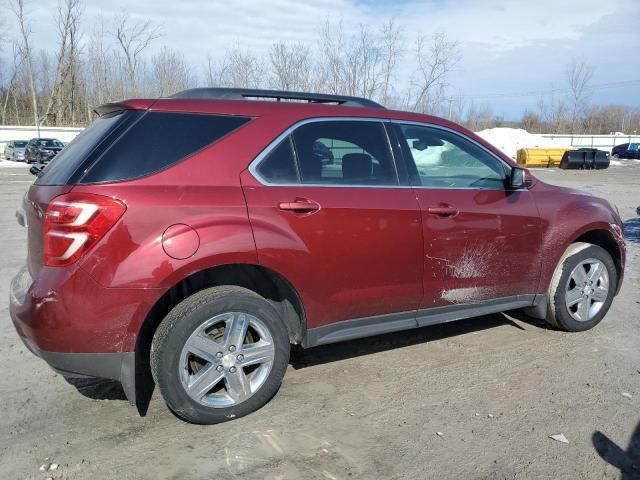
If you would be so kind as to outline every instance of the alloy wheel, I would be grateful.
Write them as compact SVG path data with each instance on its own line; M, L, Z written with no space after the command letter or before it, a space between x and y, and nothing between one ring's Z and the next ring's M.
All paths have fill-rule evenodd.
M180 356L180 377L183 388L191 398L204 406L218 408L230 407L246 400L259 390L271 371L275 355L275 348L272 336L266 324L261 320L253 315L241 312L227 312L216 316L206 321L192 333L185 343Z
M565 296L565 304L571 316L576 320L582 322L587 322L594 318L602 308L608 297L610 285L608 272L604 263L597 259L591 258L582 261L573 269L567 282Z

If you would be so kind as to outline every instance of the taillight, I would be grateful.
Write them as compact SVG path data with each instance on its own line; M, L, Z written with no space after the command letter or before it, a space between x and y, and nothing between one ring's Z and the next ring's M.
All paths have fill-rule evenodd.
M126 206L120 201L109 197L93 194L70 193L56 197L49 203L44 220L44 264L48 266L63 266L71 264L76 261L83 255L106 234L126 210Z

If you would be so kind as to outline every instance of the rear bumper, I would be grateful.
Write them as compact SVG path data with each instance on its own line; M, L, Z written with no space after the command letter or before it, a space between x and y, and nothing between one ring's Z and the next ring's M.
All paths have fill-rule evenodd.
M21 338L27 349L31 351L34 355L42 359L55 371L67 377L95 377L116 380L120 381L122 377L122 369L124 364L133 360L134 352L120 353L76 353L52 352L39 349L26 338Z
M10 315L17 332L28 349L46 362L56 371L66 376L97 377L120 381L129 400L135 403L135 375L136 357L134 351L123 351L123 344L126 338L134 345L137 332L129 332L129 326L147 313L150 307L151 293L146 290L108 289L97 284L85 271L78 267L70 269L44 267L34 282L25 266L13 279L10 290Z

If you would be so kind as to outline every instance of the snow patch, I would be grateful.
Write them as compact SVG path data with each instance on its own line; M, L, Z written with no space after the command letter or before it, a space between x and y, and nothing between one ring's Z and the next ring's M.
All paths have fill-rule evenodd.
M532 134L523 129L503 128L491 128L476 132L476 134L496 147L515 160L517 154L517 150L524 148L571 148L571 145L562 140L553 140L540 135Z

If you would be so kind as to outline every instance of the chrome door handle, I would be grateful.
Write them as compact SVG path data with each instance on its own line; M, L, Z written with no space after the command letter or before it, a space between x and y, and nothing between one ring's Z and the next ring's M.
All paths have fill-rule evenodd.
M278 205L278 209L286 211L291 211L299 213L305 213L312 212L320 210L320 205L316 202L304 199L297 199L292 202L280 202Z
M455 208L450 206L442 206L438 207L430 207L427 209L428 213L441 216L453 216L459 213L458 209Z

